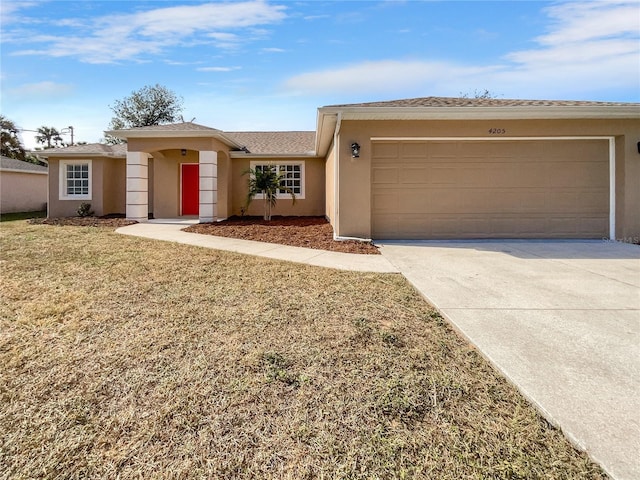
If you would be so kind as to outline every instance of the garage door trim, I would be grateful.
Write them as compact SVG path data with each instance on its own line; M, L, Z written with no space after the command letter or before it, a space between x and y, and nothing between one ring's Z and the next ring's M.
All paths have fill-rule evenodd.
M580 140L607 140L609 147L609 240L615 240L616 219L615 216L616 205L615 178L615 137L611 136L541 136L533 137L511 136L498 136L494 137L370 137L371 142L380 141L488 141L492 142L499 141L527 141Z

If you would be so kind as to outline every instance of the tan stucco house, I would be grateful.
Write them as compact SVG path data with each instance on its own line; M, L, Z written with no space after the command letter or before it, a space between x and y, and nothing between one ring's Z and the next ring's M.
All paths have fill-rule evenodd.
M7 157L1 155L0 160L0 213L32 212L45 210L47 202L48 170L46 166L40 165Z
M256 202L244 213L248 178L242 174L250 168L271 163L287 174L287 185L297 193L295 206L286 194L278 202L274 215L324 215L330 221L337 237L441 239L460 238L598 238L631 239L640 237L640 104L606 102L542 101L429 97L405 100L319 107L316 132L226 132L189 122L107 132L127 141L127 145L83 145L49 151L49 217L74 215L80 203L89 202L97 215L121 213L142 223L150 218L197 217L204 223L242 214L261 215L261 202Z

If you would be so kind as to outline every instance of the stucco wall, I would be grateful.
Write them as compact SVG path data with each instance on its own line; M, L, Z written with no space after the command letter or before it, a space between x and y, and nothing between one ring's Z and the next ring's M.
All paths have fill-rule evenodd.
M126 159L122 158L115 158L113 159L104 159L102 163L103 169L103 190L104 194L103 203L103 208L104 214L126 214Z
M127 149L130 152L145 152L150 153L168 150L175 150L179 151L183 149L198 151L228 151L229 147L217 140L212 138L196 138L186 137L184 138L141 138L135 139L133 138L128 140Z
M278 163L278 161L305 161L305 199L296 199L295 205L290 198L278 199L276 206L272 211L272 215L295 216L325 216L325 160L316 158L290 158L284 159L273 158L263 159L251 159L260 163ZM232 202L231 215L241 215L241 210L246 204L248 176L242 174L250 168L250 159L241 159L235 158L231 160L232 166ZM262 216L264 212L263 201L259 199L254 199L246 213L248 215Z
M28 212L33 211L41 211L46 208L47 198L47 191L48 177L46 172L42 173L36 172L24 172L6 171L0 171L0 213Z
M600 120L527 120L459 121L342 121L340 136L338 201L339 211L338 235L371 238L371 137L496 137L488 132L492 129L504 130L502 137L568 136L616 136L616 214L617 220L616 237L625 240L640 238L640 155L637 150L637 143L640 139L640 119L610 121ZM351 142L358 142L361 146L360 158L352 159L350 149Z
M103 187L104 183L103 168L103 162L113 161L114 159L93 158L89 157L85 158L74 158L68 160L91 160L92 167L91 180L91 199L79 200L61 200L59 193L59 182L60 162L65 158L49 158L49 192L48 215L49 218L76 216L77 210L82 203L90 203L93 211L99 216L110 212L105 212L103 208Z
M333 226L336 227L335 222L335 168L336 158L335 145L332 143L327 156L325 166L325 215Z
M153 165L153 213L155 218L170 218L180 216L180 165L183 163L198 163L198 152L190 151L184 156L180 155L180 150L167 150L159 153L162 155L154 154Z

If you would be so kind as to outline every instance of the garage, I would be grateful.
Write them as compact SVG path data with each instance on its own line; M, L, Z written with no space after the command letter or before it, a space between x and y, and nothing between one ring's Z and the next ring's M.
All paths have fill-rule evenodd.
M609 141L601 138L543 139L381 139L372 139L371 150L372 237L377 239L526 238L609 238Z

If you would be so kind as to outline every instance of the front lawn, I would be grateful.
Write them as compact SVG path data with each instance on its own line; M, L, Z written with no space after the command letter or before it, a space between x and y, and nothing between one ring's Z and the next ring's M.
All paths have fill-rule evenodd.
M47 213L45 209L45 211L24 212L10 213L6 213L0 214L0 222L4 222L20 220L41 218L45 218Z
M525 400L440 318L400 275L343 272L120 235L101 227L32 225L17 220L0 226L0 478L172 478L269 479L332 478L371 479L414 478L454 479L467 478L603 478L601 470L542 419Z

